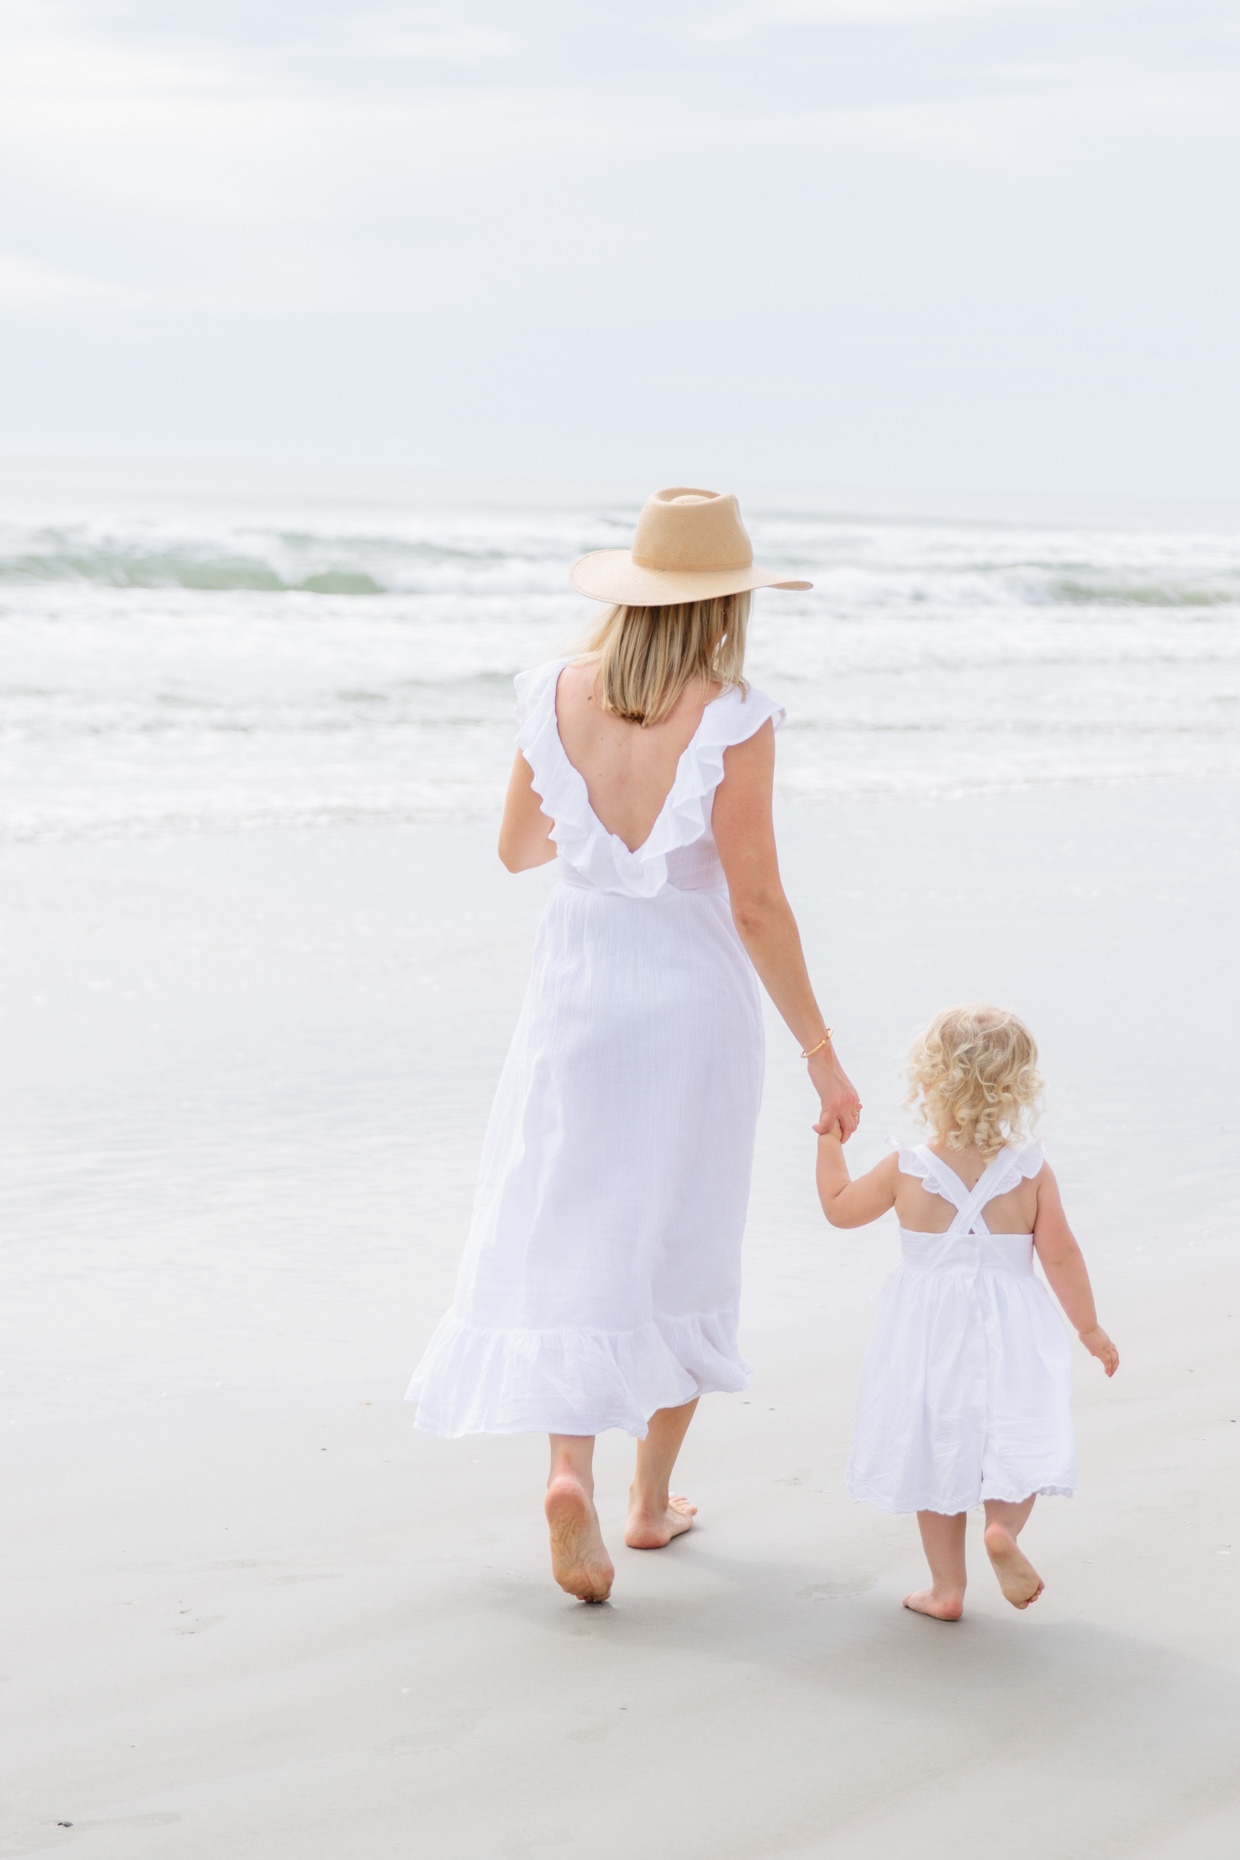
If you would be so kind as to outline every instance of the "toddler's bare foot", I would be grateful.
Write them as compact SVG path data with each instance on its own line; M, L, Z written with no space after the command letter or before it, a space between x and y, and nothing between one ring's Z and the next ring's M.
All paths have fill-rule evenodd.
M643 1506L631 1496L630 1511L625 1533L625 1542L629 1547L647 1549L664 1547L674 1537L690 1529L698 1507L680 1495L672 1493L665 1511L655 1511Z
M933 1588L909 1594L904 1598L903 1607L943 1621L952 1622L959 1620L963 1613L963 1594L958 1591L937 1591Z
M1044 1584L1010 1532L1000 1523L994 1522L985 1527L984 1538L985 1546L1005 1598L1015 1607L1023 1610L1043 1592Z
M569 1593L586 1602L602 1602L608 1599L614 1578L614 1569L603 1542L593 1501L582 1485L570 1475L561 1474L549 1482L545 1504L545 1512L550 1530L553 1575L557 1583Z

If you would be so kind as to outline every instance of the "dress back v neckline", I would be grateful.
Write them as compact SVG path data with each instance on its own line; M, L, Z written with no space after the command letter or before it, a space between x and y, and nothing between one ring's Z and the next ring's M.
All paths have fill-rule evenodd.
M609 839L615 841L631 858L638 859L657 831L677 790L682 775L713 705L720 703L734 687L727 687L704 705L695 729L678 758L671 782L649 829L637 846L633 847L619 834L608 827L596 810L590 797L589 784L579 768L569 758L560 733L558 713L558 685L563 672L572 661L565 661L557 673L552 694L552 717L555 738L564 763L581 784L585 794L585 805L598 827Z
M726 748L748 739L769 720L777 730L784 718L783 708L752 686L730 686L705 706L694 734L679 757L675 777L648 835L635 850L607 828L593 809L584 777L569 758L559 734L555 705L559 677L570 660L562 657L518 676L518 748L528 763L542 812L549 817L563 880L589 889L632 898L651 899L677 887L669 876L669 862L704 841L717 866L711 835L713 796L723 778ZM725 888L720 867L716 889Z

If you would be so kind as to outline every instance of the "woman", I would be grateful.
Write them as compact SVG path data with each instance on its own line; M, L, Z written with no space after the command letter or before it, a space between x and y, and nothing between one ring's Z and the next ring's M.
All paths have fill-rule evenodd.
M592 1504L594 1435L618 1425L639 1438L625 1543L655 1549L689 1528L696 1508L669 1490L672 1467L701 1394L746 1387L748 1367L737 1346L740 1255L763 1070L763 1033L755 970L803 1051L823 1112L851 1136L861 1107L836 1058L806 972L797 927L780 885L771 815L775 729L785 713L741 678L750 591L811 585L756 569L735 497L676 487L656 493L642 510L631 551L595 551L573 566L573 586L610 607L587 654L518 677L519 745L500 830L500 860L514 873L559 858L560 878L540 926L529 990L501 1079L484 1147L475 1212L454 1306L435 1332L410 1389L420 1428L438 1434L548 1432L552 1459L546 1499L555 1580L581 1600L605 1601L615 1577Z

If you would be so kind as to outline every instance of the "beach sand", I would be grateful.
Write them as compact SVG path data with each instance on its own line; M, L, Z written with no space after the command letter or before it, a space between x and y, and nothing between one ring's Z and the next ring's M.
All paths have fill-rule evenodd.
M915 1523L851 1504L842 1488L857 1372L878 1287L895 1262L891 1224L844 1235L825 1228L813 1199L813 1108L791 1038L773 1022L747 1247L743 1345L757 1366L749 1394L704 1401L677 1472L701 1522L663 1553L626 1552L619 1537L632 1443L614 1434L599 1447L600 1509L618 1572L611 1606L576 1605L551 1585L539 1502L546 1443L536 1438L441 1441L416 1434L401 1395L420 1347L450 1296L489 1099L519 1002L546 873L508 878L481 827L394 827L8 847L0 854L6 1037L0 1076L11 1153L5 1181L3 1802L0 1857L72 1848L92 1860L537 1860L668 1851L699 1860L936 1860L1001 1852L1020 1860L1222 1860L1240 1851L1240 1562L1235 980L1240 784L1203 780L783 809L784 870L825 1008L867 1108L853 1167L871 1163L905 1125L894 1061L917 1023L953 999L989 996L1028 1015L1051 1087L1043 1131L1123 1363L1113 1383L1077 1351L1078 1497L1040 1502L1024 1540L1048 1587L1027 1615L1002 1602L971 1520L967 1618L945 1627L899 1608L923 1574Z

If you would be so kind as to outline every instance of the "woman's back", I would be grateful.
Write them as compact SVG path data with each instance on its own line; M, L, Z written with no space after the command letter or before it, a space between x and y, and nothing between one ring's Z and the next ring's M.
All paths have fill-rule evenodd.
M559 677L555 702L557 728L566 757L584 780L592 810L606 830L620 838L631 852L639 849L650 836L674 784L680 759L698 731L706 706L720 694L721 687L696 677L681 693L667 717L646 727L606 711L598 699L598 660L593 656L566 666Z

